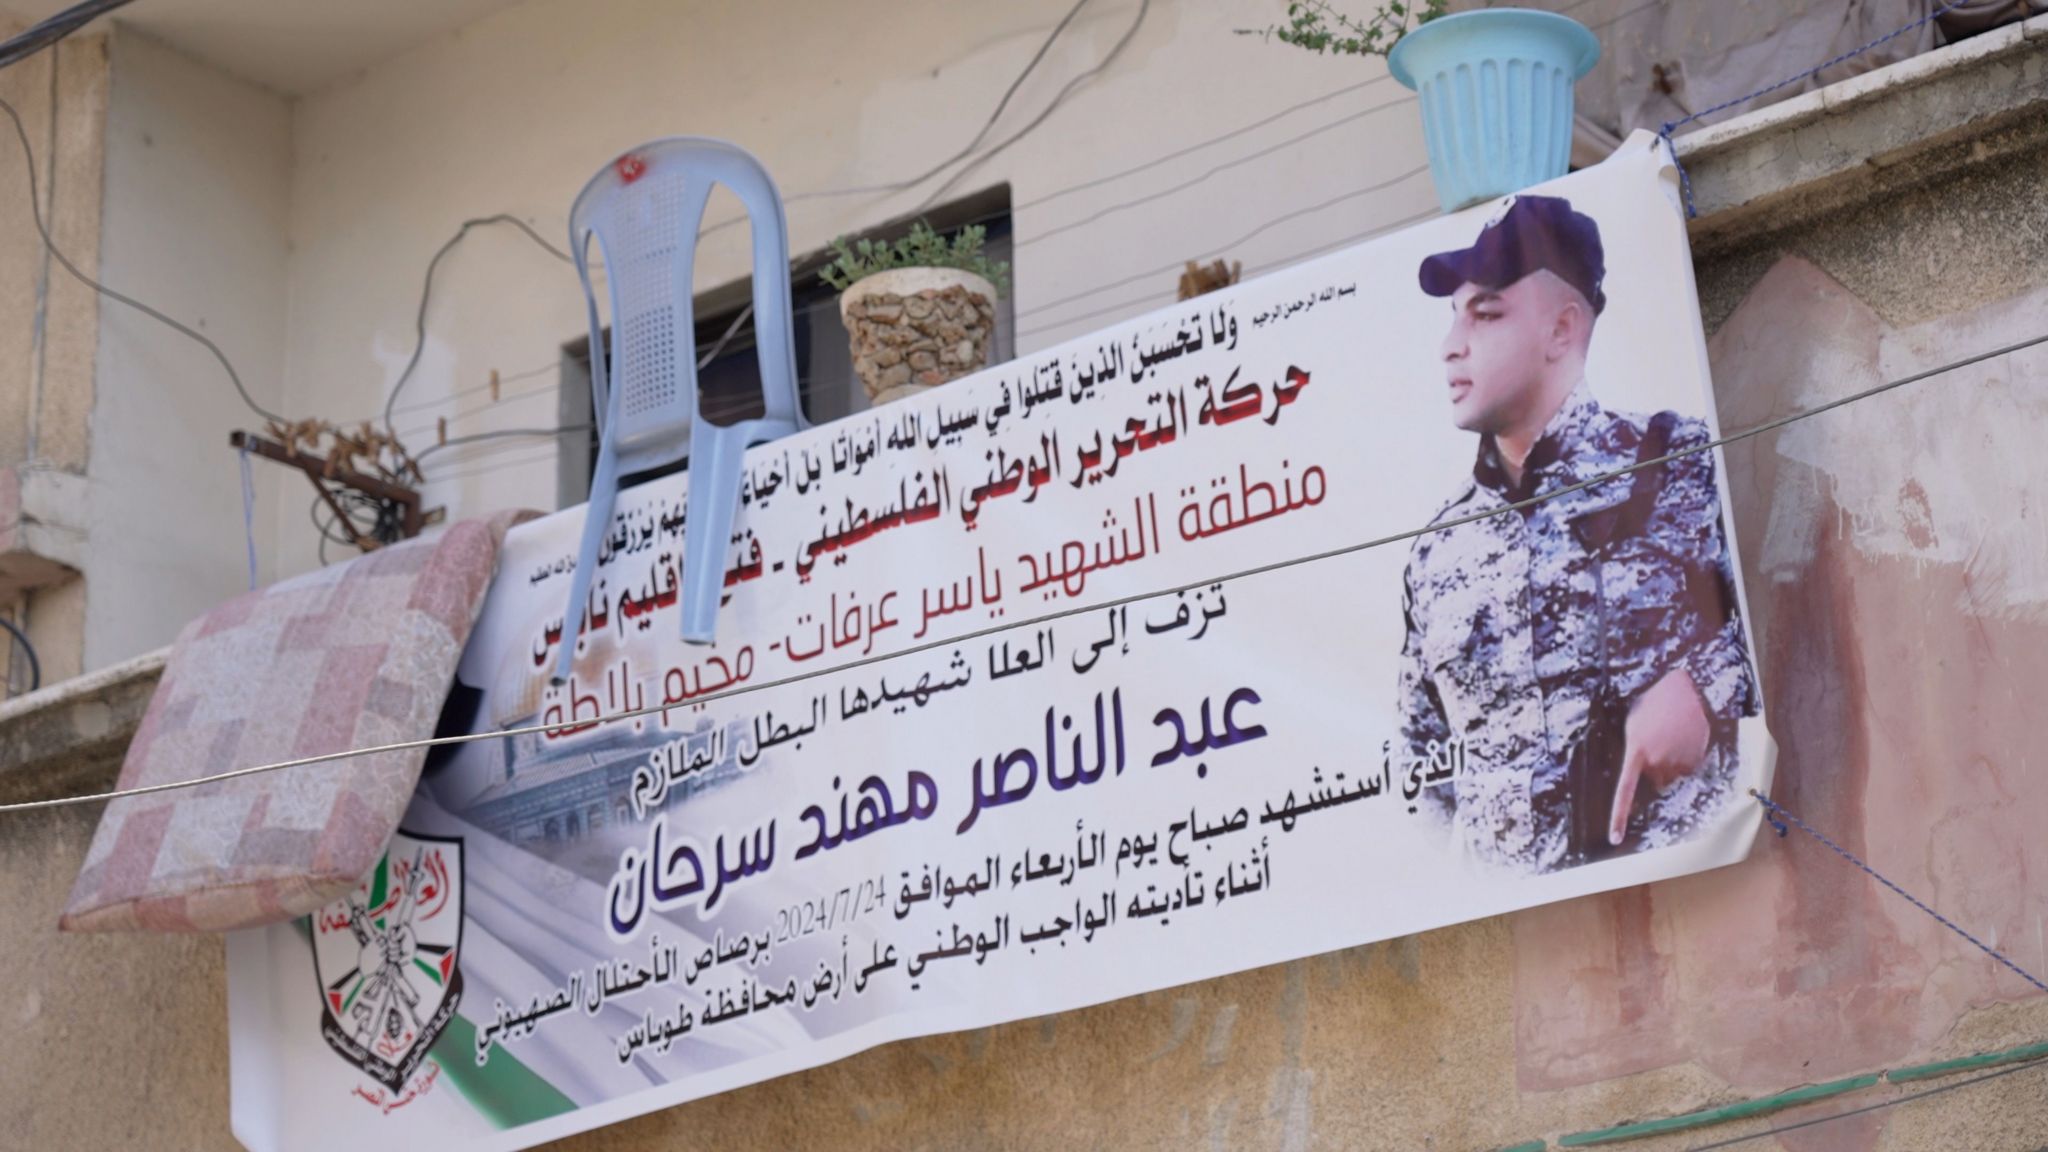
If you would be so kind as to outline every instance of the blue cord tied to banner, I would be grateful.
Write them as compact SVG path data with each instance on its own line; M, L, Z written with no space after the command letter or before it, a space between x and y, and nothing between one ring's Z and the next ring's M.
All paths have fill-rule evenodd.
M253 592L258 586L258 561L253 529L254 492L249 449L246 439L240 450L240 474L245 530L248 589Z
M2048 985L2003 955L1907 892L1895 883L1806 823L1797 816L1754 789L1748 791L1766 810L1766 818L1782 837L1788 835L1788 823L1799 828L1874 879L2042 991L2048 993Z
M1663 124L1658 134L1663 141L1680 176L1687 215L1690 220L1698 217L1688 173L1678 158L1671 136L1676 129L1772 93L1815 76L1822 72L1879 47L1901 36L1914 31L1971 0L1951 0L1922 17L1881 37L1786 79L1755 91Z

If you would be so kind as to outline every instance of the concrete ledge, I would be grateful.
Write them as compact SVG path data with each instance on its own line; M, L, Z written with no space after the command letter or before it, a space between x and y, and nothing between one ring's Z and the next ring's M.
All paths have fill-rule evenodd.
M13 599L25 592L57 584L76 576L84 558L87 482L84 476L47 467L21 466L0 469L0 601Z
M0 803L46 798L108 788L115 779L129 743L140 722L163 671L169 650L162 649L0 704Z
M1934 179L1959 167L2048 145L2048 15L2010 25L1677 138L1673 143L1690 179L1698 217L1690 225L1696 251L1827 212Z

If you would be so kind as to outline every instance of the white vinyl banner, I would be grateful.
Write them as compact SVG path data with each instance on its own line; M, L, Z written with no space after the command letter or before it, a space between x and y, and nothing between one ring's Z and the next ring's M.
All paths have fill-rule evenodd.
M251 1149L518 1148L836 1059L888 1041L1026 1018L1741 860L1752 842L1771 768L1717 450L1610 474L1718 435L1685 229L1668 158L1645 137L1599 167L1198 298L750 452L715 646L678 639L685 475L645 483L621 495L587 602L568 604L582 507L515 528L462 665L443 728L480 733L561 724L437 751L384 861L350 898L305 921L237 934L229 941L234 1131ZM572 679L550 683L570 612L579 618Z

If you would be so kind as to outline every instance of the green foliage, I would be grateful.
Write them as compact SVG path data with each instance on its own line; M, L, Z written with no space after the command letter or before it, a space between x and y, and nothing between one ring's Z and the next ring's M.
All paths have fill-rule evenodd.
M1000 294L1008 290L1009 264L989 259L984 250L986 228L976 225L961 229L950 242L922 220L913 225L909 233L892 244L863 239L850 243L846 237L835 238L831 246L836 258L821 271L821 278L836 291L845 292L853 283L877 273L900 268L922 267L959 269L982 277L992 283Z
M1287 23L1262 29L1238 29L1240 35L1257 35L1316 52L1346 55L1385 55L1411 28L1448 14L1448 0L1386 0L1376 12L1361 21L1337 10L1324 0L1291 0L1287 5Z

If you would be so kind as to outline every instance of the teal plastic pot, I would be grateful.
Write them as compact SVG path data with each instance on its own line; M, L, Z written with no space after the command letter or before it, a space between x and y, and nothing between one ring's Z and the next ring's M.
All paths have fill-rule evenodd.
M1388 66L1396 81L1418 92L1430 168L1442 207L1447 213L1486 199L1507 195L1567 173L1571 145L1575 82L1595 64L1601 48L1593 32L1575 20L1549 12L1506 8L1470 11L1433 20L1405 34L1389 53Z

